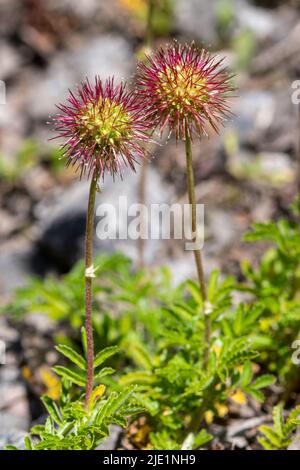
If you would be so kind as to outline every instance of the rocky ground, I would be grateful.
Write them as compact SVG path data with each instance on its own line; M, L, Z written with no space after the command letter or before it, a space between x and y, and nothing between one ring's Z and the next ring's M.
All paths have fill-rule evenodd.
M0 79L5 81L7 89L7 105L0 105L0 218L0 291L2 304L13 295L15 287L26 284L29 274L65 273L82 254L88 184L53 163L53 146L47 141L52 132L46 124L57 103L64 100L67 88L99 72L103 78L113 74L118 79L131 77L135 64L135 53L142 43L145 25L121 0L86 0L83 6L74 0L50 1L47 6L38 0L25 0L20 8L18 0L0 0ZM237 70L238 97L232 101L234 116L219 136L195 145L195 169L198 201L205 204L206 228L205 261L208 271L220 264L223 271L239 275L239 264L245 258L257 259L260 252L240 240L253 221L263 221L285 214L296 193L298 120L296 106L291 103L292 82L300 76L300 13L297 1L261 1L233 0L235 18L223 34L219 23L215 3L204 0L176 0L171 25L166 33L183 40L196 40L225 57L229 66ZM0 448L10 442L19 442L31 423L42 414L35 396L20 370L31 349L47 348L47 325L44 318L39 322L28 319L27 331L22 333L10 325L9 319L2 315L0 319L0 339L7 344L6 365L0 368ZM147 201L153 203L186 201L184 149L171 139L166 146L156 146L147 173ZM146 244L146 258L149 263L163 263L172 267L176 281L194 274L192 264L185 254L181 243L152 241ZM101 202L116 203L120 195L127 195L130 202L138 199L138 177L125 172L123 181L114 183L108 178L102 187ZM243 432L258 426L252 413L228 429L232 441L239 447L245 447ZM136 243L120 241L106 243L95 241L97 250L121 250L137 261ZM34 155L34 162L26 160L28 152ZM167 41L163 34L156 43ZM251 58L243 57L249 48ZM25 165L18 164L23 154Z

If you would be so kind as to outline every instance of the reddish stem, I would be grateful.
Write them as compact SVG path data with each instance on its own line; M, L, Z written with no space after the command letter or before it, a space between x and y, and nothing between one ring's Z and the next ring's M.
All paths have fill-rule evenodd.
M85 266L86 270L85 275L85 311L86 313L85 322L87 338L87 374L86 391L85 402L87 408L93 388L94 372L94 347L92 321L92 294L93 272L93 242L94 220L94 215L95 203L97 188L98 175L96 171L93 175L90 188L86 224L85 260Z

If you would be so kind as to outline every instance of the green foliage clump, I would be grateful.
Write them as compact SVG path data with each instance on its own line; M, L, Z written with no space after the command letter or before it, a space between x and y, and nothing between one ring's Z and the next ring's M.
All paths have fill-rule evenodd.
M102 254L95 257L96 279L93 288L94 303L93 308L93 324L96 343L101 347L119 343L129 332L138 330L143 337L146 329L154 336L159 327L161 312L160 308L163 302L167 303L173 298L179 297L179 289L173 286L171 276L168 270L164 268L155 271L143 272L145 271L134 272L129 259L121 254L117 253L112 255ZM53 320L72 327L73 337L78 337L78 328L82 325L84 318L84 287L82 281L84 274L84 263L80 260L67 275L62 276L60 280L55 277L49 276L44 279L33 278L29 281L27 286L17 289L14 298L10 304L2 307L1 311L16 319L21 319L28 313L43 313Z
M258 268L244 263L245 282L238 285L234 278L221 276L217 271L211 274L208 285L208 304L204 305L197 283L189 280L178 286L173 286L171 275L166 269L143 271L134 271L129 260L120 254L98 256L95 263L97 267L94 289L93 317L96 349L106 348L108 367L95 369L95 387L106 385L111 393L120 393L135 386L134 398L145 419L147 431L142 443L137 442L137 446L158 449L195 449L208 443L211 438L208 426L213 419L221 420L229 413L231 400L244 404L249 396L264 403L263 389L275 383L272 373L280 377L282 383L290 388L298 370L291 360L291 346L299 336L299 283L300 237L297 224L286 219L276 223L257 224L247 237L248 241L269 240L275 245L265 253ZM80 262L59 281L50 277L43 280L33 279L27 287L18 290L12 303L2 310L21 318L28 312L43 312L63 326L71 324L73 333L64 336L64 344L57 349L77 365L76 369L58 365L54 369L64 382L69 382L78 387L85 386L85 362L73 350L78 350L78 328L83 322L84 312L82 279L84 272L84 264ZM205 339L204 314L211 315L211 338L208 361L204 359ZM232 299L237 290L247 292L247 299L237 304ZM122 375L113 376L112 365L123 371ZM116 360L113 355L117 344L122 353ZM99 355L95 360L98 368ZM88 418L83 414L83 422Z
M211 345L207 368L204 359L204 307L198 286L192 280L184 284L182 302L175 302L164 307L155 347L150 347L136 338L127 345L126 351L135 366L120 381L124 385L138 384L136 396L140 403L148 410L150 426L153 430L150 436L153 446L162 441L172 443L172 448L181 448L188 435L192 435L195 440L191 448L198 445L198 431L208 413L218 416L227 409L230 398L239 393L246 401L245 393L263 402L264 398L261 389L274 383L274 377L267 374L254 379L252 360L257 357L257 353L253 348L251 341L246 335L235 339L228 333L229 329L223 328L222 318L231 307L230 294L233 286L231 278L219 283L218 273L214 272L211 276L208 288L212 329ZM233 317L227 320L227 325L235 321Z
M106 394L106 386L100 381L106 376L115 372L111 367L102 367L103 363L112 355L116 353L117 348L106 348L97 354L94 361L95 379L95 385L87 407L85 406L83 390L86 384L86 357L68 346L63 345L56 349L72 361L73 367L54 366L54 371L62 377L62 384L60 398L56 401L48 396L42 397L43 403L49 415L44 425L35 425L31 430L31 436L25 437L25 449L30 450L95 450L101 442L109 436L109 426L114 423L126 429L128 416L132 416L142 411L134 398L134 387L123 387L119 392L113 391ZM12 446L7 446L8 450L17 450ZM86 343L85 335L83 335L83 343ZM72 369L75 364L76 370Z
M300 410L300 405L291 411L286 419L284 417L283 404L279 404L273 408L273 427L267 426L264 425L260 427L260 431L263 435L263 437L259 437L258 440L265 450L279 450L286 449L292 442L292 437L295 431L300 424L300 418L299 420Z
M265 252L258 267L253 267L248 263L244 263L243 268L247 281L241 288L250 293L253 297L252 303L259 306L262 311L254 330L260 346L261 354L260 359L270 371L276 373L284 385L290 385L298 377L297 369L291 359L291 348L294 341L299 339L300 331L300 233L297 222L282 219L275 223L255 224L252 231L244 237L248 241L267 241L272 242L273 246Z

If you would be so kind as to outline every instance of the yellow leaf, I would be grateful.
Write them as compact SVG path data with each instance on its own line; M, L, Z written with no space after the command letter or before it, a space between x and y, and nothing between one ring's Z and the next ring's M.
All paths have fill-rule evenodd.
M95 402L101 398L104 394L106 389L105 385L101 384L95 388L92 393L89 399L89 408L92 409Z
M147 4L146 0L119 0L119 2L123 8L130 12L135 14L139 14L144 13L145 10L147 6Z
M218 357L220 354L222 347L220 344L214 344L212 347L212 348L216 355Z
M30 368L28 366L24 366L22 369L22 374L25 380L31 380L29 379L33 376L32 375Z
M54 400L58 400L60 396L61 390L61 384L59 378L46 366L42 366L39 370L39 374L42 381L46 389L44 393Z
M209 410L204 413L204 418L206 422L208 425L212 423L214 415L214 413L210 410Z
M260 322L260 327L262 331L268 331L271 325L273 320L269 319L261 319Z
M226 416L228 413L228 407L226 405L222 404L218 404L220 403L216 404L216 406L215 406L218 413L218 416L222 418Z
M231 398L234 402L238 404L243 405L247 403L247 399L245 394L239 389L231 396Z

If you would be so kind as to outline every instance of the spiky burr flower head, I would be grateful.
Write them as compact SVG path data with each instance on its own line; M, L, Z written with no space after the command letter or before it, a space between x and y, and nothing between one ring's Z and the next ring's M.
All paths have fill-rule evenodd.
M223 60L218 60L203 49L197 48L194 44L188 45L181 45L175 41L172 45L162 48L152 55L147 57L148 62L139 62L136 83L140 93L148 104L148 112L155 125L163 130L167 127L176 134L176 139L183 139L187 128L191 138L195 134L201 137L207 134L209 124L216 132L222 123L230 114L227 100L233 89L230 83L232 77L222 65Z
M95 171L99 177L108 172L113 175L120 173L122 162L134 170L136 161L145 156L144 143L149 140L149 131L150 125L146 118L135 91L127 91L125 82L115 86L113 77L103 82L97 76L93 85L86 79L77 89L75 93L71 91L66 103L57 106L60 111L53 119L57 134L54 138L63 138L61 147L68 164L75 165L82 175L87 174L88 176Z

